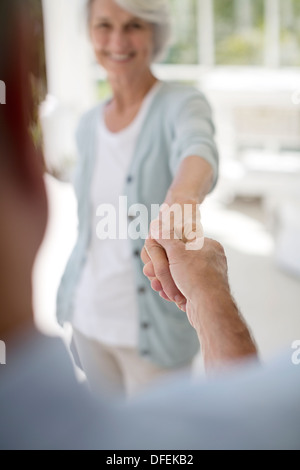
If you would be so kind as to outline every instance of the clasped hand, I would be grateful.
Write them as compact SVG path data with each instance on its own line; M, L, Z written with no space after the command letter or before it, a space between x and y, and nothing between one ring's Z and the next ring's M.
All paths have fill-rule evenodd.
M227 285L227 264L224 251L220 244L210 239L204 239L200 213L198 204L185 204L170 205L164 204L161 209L159 217L152 222L150 226L149 236L145 243L141 257L144 264L144 273L151 283L152 289L158 292L164 300L175 302L179 308L188 314L189 319L193 326L191 310L191 303L199 293L199 287L203 293L203 289L210 288L209 282L216 283L216 278Z

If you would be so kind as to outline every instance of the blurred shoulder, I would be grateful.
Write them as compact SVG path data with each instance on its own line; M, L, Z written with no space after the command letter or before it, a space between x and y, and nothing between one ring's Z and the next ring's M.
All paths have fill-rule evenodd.
M156 101L156 117L157 115L166 122L174 123L179 118L187 122L187 120L202 117L206 117L211 120L212 112L210 103L203 92L195 86L178 82L162 82L158 97Z
M162 82L161 93L163 97L167 100L183 101L192 97L196 97L200 98L205 99L205 96L203 92L195 86L183 83L177 82Z
M166 113L172 118L183 112L192 112L195 110L202 114L211 114L211 106L204 93L195 86L178 82L163 82L160 91L159 101L160 105L159 108L164 110L163 115L166 116Z

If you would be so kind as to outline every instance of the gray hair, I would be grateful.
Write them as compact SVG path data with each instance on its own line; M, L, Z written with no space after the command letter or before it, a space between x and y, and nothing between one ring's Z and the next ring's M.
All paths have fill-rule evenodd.
M171 37L171 15L170 11L169 0L114 0L117 5L139 18L153 25L154 29L154 41L153 62L158 61L163 59L170 45ZM90 19L90 12L91 6L94 0L88 0L88 16Z

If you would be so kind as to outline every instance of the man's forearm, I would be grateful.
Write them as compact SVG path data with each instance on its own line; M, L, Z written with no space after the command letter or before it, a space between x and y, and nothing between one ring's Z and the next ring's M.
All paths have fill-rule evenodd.
M222 290L213 290L201 293L191 307L192 311L193 324L198 334L206 370L221 368L237 360L252 356L257 356L257 349L249 329L230 293L226 288Z

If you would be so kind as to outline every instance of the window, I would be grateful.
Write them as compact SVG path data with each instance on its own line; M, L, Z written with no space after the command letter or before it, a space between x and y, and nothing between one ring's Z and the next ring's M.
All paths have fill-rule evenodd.
M300 49L300 4L299 0L281 0L280 5L280 16L281 20L280 39L280 62L282 66L300 66L300 57L299 53Z
M197 0L170 0L171 7L173 18L173 30L172 45L166 58L164 63L173 64L197 64L198 60L197 22Z
M300 0L170 0L173 16L174 27L173 44L164 63L167 64L198 65L211 66L296 66L300 66Z
M264 48L264 0L214 0L214 14L215 32L214 36L215 46L215 61L216 65L262 65L264 58L263 52Z

